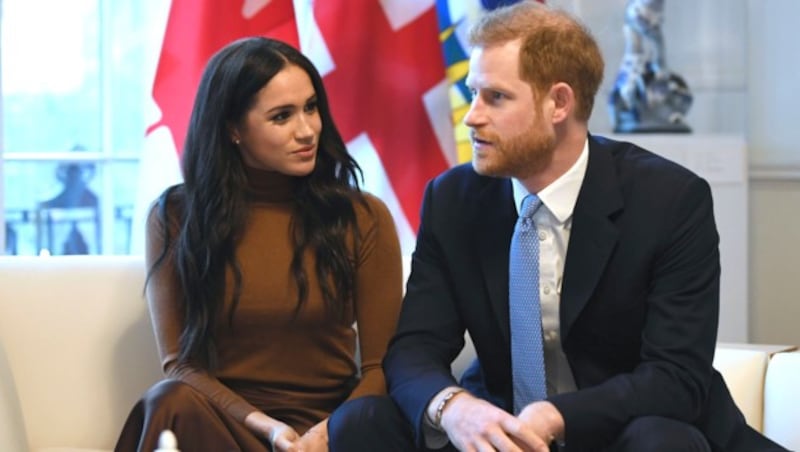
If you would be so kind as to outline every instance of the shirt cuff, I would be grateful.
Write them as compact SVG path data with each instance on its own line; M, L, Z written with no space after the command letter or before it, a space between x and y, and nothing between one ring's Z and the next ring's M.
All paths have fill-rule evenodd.
M432 408L433 403L441 404L443 398L449 393L464 391L457 386L449 386L438 392L431 400L423 415L422 432L423 439L426 447L430 449L438 449L444 447L449 441L447 434L438 426L434 422L429 413Z
M424 417L422 428L422 433L425 446L429 449L439 449L444 447L449 441L449 439L446 433L436 428L426 414Z

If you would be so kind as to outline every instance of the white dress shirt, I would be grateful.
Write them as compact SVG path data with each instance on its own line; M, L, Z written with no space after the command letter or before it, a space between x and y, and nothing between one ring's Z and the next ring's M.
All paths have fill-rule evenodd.
M559 309L560 305L561 286L574 209L586 171L588 160L588 138L579 157L570 169L549 185L535 194L542 200L542 205L533 216L539 235L539 283L547 389L549 395L574 391L576 387L572 373L561 345ZM519 212L522 201L530 192L516 179L512 179L515 206Z

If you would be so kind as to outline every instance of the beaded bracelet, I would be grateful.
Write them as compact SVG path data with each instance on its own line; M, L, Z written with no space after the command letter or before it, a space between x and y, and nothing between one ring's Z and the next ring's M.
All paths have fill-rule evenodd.
M443 412L447 404L452 400L454 396L465 391L465 388L455 388L448 392L439 402L436 409L435 413L435 417L433 421L434 426L439 430L443 430L441 424Z

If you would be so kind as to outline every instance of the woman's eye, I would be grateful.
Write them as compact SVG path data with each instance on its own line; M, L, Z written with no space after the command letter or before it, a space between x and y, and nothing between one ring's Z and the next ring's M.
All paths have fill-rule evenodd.
M290 113L286 111L283 111L278 113L271 117L271 120L278 122L282 122L287 120L289 118L290 114Z
M311 113L316 111L318 107L317 101L314 101L307 103L304 108L304 112Z

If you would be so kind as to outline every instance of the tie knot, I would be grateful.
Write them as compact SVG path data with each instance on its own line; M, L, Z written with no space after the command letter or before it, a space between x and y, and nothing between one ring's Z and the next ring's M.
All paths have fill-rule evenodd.
M542 203L540 199L534 194L529 194L523 199L519 215L520 218L529 218L533 216Z

